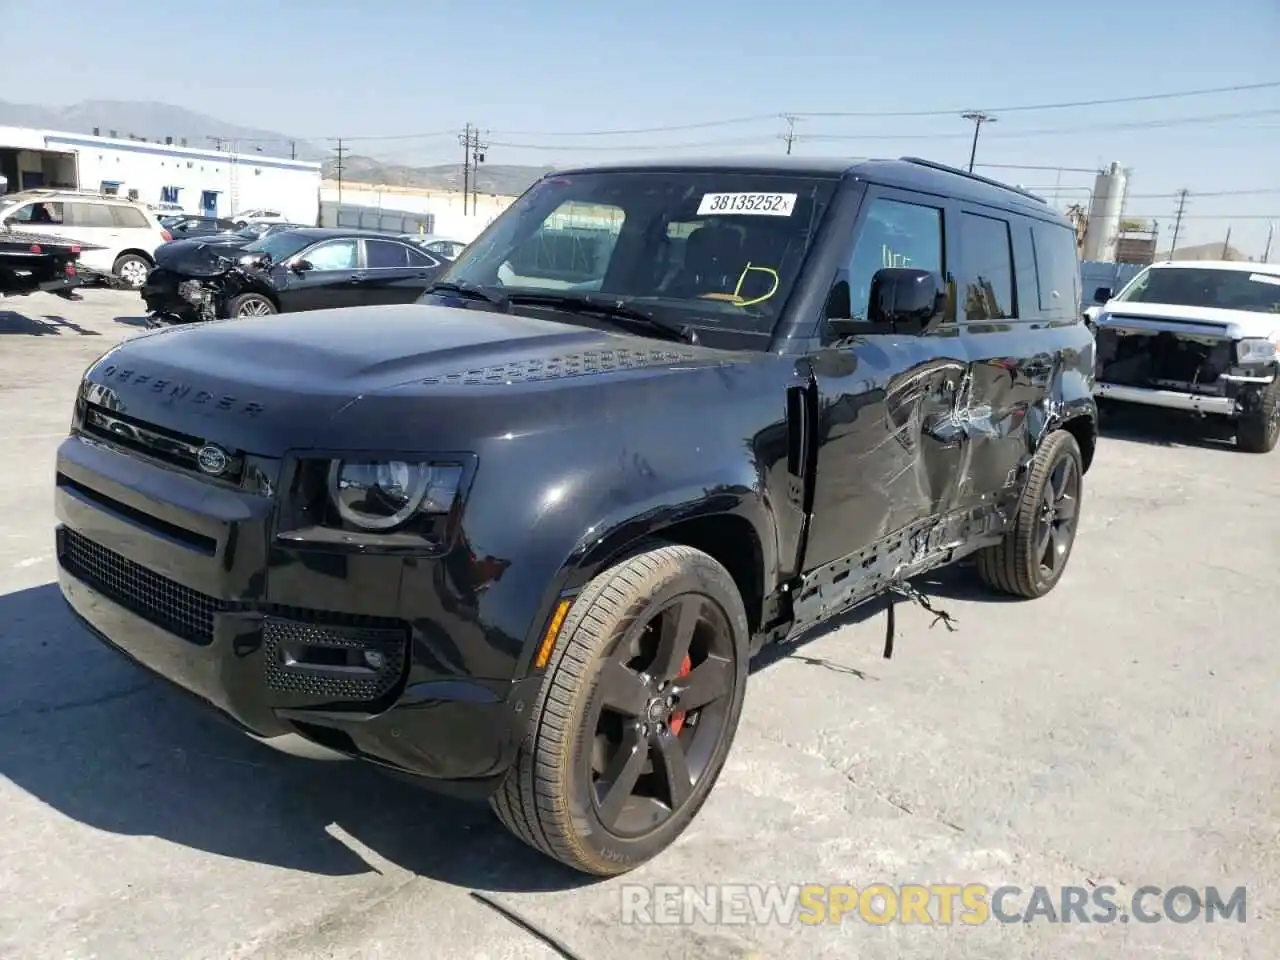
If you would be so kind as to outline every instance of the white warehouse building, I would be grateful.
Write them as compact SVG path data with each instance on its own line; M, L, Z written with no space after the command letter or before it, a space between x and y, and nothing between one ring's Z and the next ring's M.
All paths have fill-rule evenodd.
M9 192L44 187L76 188L133 198L148 204L177 203L187 213L229 217L249 209L268 208L297 223L316 224L319 210L320 164L265 155L192 148L176 144L0 126L0 176L6 177Z

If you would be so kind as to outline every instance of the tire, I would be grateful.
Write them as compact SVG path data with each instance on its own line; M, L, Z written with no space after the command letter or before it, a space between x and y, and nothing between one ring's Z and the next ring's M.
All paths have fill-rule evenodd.
M576 598L564 622L513 768L489 802L500 821L526 844L575 869L598 877L622 874L655 857L674 842L693 819L713 787L731 747L743 705L747 678L748 625L743 602L729 573L712 556L686 546L657 544L597 575ZM687 761L688 789L674 802L669 777L658 775L660 757ZM690 703L702 683L721 696L679 713L681 691L690 690ZM677 661L664 642L691 633L690 653ZM635 785L624 794L612 794L600 784L620 782ZM638 822L644 814L654 815L656 824ZM657 799L638 796L649 789ZM689 630L670 629L682 621ZM698 620L680 615L697 611Z
M1237 424L1236 434L1237 446L1241 451L1252 453L1268 453L1275 449L1280 438L1280 381L1273 380L1262 393L1257 406L1247 414L1241 416Z
M1064 430L1056 430L1043 440L1033 460L1012 526L1000 543L979 551L976 558L979 576L989 586L1003 593L1030 599L1041 598L1056 586L1066 568L1075 540L1083 491L1083 461L1078 444L1073 435ZM1051 547L1054 563L1050 567L1043 562Z
M153 267L152 263L143 256L134 254L125 254L117 258L113 265L113 274L126 283L132 289L141 289Z
M238 318L273 315L279 312L273 302L267 297L260 294L249 293L236 296L229 301L227 310L229 318Z

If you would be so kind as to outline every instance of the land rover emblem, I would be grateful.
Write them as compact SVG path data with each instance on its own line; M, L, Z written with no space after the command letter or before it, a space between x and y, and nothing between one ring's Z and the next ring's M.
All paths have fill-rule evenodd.
M198 468L204 473L214 476L222 474L228 468L229 460L228 454L216 445L205 445L198 450L196 456Z

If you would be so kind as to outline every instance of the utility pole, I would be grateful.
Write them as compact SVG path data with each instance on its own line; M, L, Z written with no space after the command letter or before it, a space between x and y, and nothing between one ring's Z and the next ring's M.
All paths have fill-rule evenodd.
M1184 188L1177 192L1178 200L1178 204L1175 216L1175 222L1172 235L1170 252L1169 256L1170 260L1174 259L1174 254L1176 247L1180 230L1180 226L1184 213L1185 206L1188 194L1188 190Z
M471 153L473 175L472 182L472 213L476 214L478 210L478 164L485 162L487 144L481 142L479 129L476 128L472 145L472 155Z
M463 133L458 140L463 147L463 175L464 181L463 185L464 215L467 211L467 205L470 189L471 139L471 124L468 122Z
M1231 228L1230 225L1227 230L1222 250L1221 259L1225 260L1229 259Z
M978 111L972 111L961 114L962 118L974 122L974 131L968 168L969 173L973 172L976 155L976 151L980 130L984 123L996 122L997 117Z
M337 185L337 204L340 209L342 202L343 180L344 169L345 151L343 138L338 138L335 152L336 156L335 162ZM338 215L335 215L335 225L338 225L338 220Z
M1263 263L1270 263L1269 258L1271 249L1275 223L1273 222L1269 224L1266 243L1262 260Z
M229 142L229 138L213 136L208 136L207 139L214 144L215 150L220 151L224 150L224 145Z
M788 115L784 114L781 117L787 125L787 129L785 133L781 135L781 139L785 142L785 151L787 155L791 155L794 142L796 138L795 131L795 123L799 118L793 115Z
M290 140L291 159L296 160L297 158L296 141Z

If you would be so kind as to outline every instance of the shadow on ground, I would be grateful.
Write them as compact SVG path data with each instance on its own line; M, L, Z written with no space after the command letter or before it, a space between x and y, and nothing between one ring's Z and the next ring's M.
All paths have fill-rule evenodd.
M38 319L13 311L0 311L0 334L22 334L35 336L56 335L71 333L86 336L100 336L98 332L84 328L58 315L45 315Z
M1234 428L1228 420L1212 416L1200 417L1183 412L1141 407L1122 407L1117 409L1108 408L1100 419L1100 434L1104 438L1164 447L1191 447L1210 450L1235 451Z
M153 837L223 856L330 876L366 873L377 868L331 832L331 824L387 860L418 875L472 889L521 892L571 889L593 881L540 855L507 834L485 806L440 797L358 762L309 760L285 755L250 739L186 696L96 641L67 610L54 583L0 596L0 775L74 821L114 834ZM752 664L755 672L785 658L865 680L878 679L858 669L804 653L807 644L820 636L883 612L884 602L871 601L793 643L769 648ZM965 579L964 571L938 579L940 586Z
M149 318L146 316L117 316L113 318L113 322L124 325L139 327L145 327L149 326Z
M438 797L357 762L306 760L285 755L252 740L99 643L70 615L53 583L0 597L0 775L69 818L103 831L130 836L152 836L218 855L332 876L366 873L375 868L328 830L332 824L385 859L416 874L468 888L495 891L563 890L591 882L587 877L559 866L511 837L484 806Z

